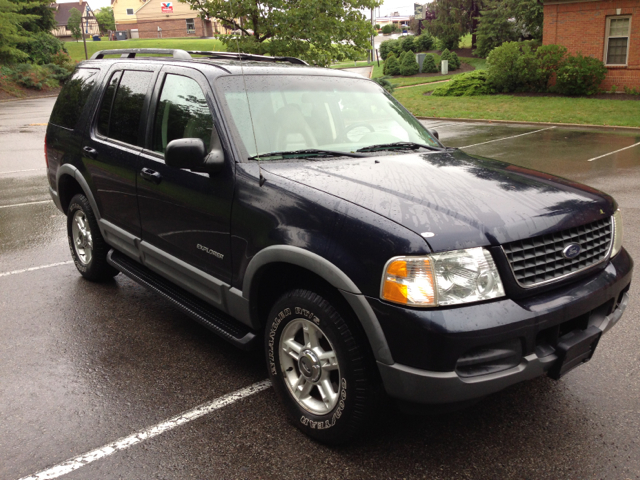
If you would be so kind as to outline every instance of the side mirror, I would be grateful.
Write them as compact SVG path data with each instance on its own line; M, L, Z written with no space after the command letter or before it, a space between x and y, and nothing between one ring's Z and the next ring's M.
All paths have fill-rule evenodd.
M439 140L439 136L438 132L434 129L427 129L428 132L437 139Z
M198 138L185 138L173 140L167 145L165 153L165 163L171 167L188 169L199 172L216 173L220 171L224 164L224 155L221 148L213 148L211 152L207 154L205 145L202 139Z

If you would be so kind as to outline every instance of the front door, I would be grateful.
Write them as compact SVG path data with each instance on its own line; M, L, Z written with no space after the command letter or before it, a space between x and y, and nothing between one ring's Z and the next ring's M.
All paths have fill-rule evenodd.
M215 144L219 144L219 138L216 132L212 95L206 77L197 71L164 67L156 84L148 131L148 146L141 154L140 170L137 179L138 199L143 242L158 248L157 254L166 253L226 283L231 283L230 222L234 177L233 164L228 157L224 168L216 174L201 173L167 166L163 160L167 144L173 140L183 138L201 138L209 150Z

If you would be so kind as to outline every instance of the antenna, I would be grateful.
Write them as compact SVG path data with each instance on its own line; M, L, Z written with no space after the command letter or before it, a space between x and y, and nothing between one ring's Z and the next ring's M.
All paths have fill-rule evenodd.
M240 52L239 43L237 36L236 38L236 42L238 57L240 61L241 74L243 81L245 92L252 131L254 142L259 171L259 184L261 188L266 181L265 177L262 175L260 155L259 154L256 135L255 132L255 128L252 116L251 106L246 83L243 66L242 52ZM230 0L231 12L235 25L235 17L233 9L233 0Z

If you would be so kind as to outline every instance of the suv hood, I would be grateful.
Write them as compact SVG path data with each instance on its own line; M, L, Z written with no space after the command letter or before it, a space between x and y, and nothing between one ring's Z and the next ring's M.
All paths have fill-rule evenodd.
M455 151L332 160L305 160L262 163L263 170L325 192L375 212L423 236L434 252L479 246L497 245L577 226L612 215L614 210L614 199L601 192L568 180L498 161L471 156L455 149Z

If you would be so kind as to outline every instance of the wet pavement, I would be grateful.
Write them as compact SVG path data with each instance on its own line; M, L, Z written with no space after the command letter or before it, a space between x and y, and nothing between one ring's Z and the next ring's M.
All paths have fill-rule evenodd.
M64 217L48 199L41 144L45 127L26 125L45 122L54 102L46 99L0 104L0 340L0 479L17 479L55 465L266 378L266 368L261 353L249 354L239 351L175 310L165 301L120 275L111 283L95 284L82 280L69 260ZM186 424L80 468L59 478L79 479L288 478L608 478L615 479L640 478L640 307L638 288L632 284L630 306L618 325L602 339L593 359L557 383L545 377L511 387L463 411L430 417L405 416L390 408L374 422L369 433L350 445L332 449L309 440L287 422L271 389L252 395ZM625 246L634 258L640 259L640 145L640 132L555 128L537 126L425 121L426 125L437 129L445 145L463 147L470 154L492 157L577 180L610 193L619 202L625 219Z

